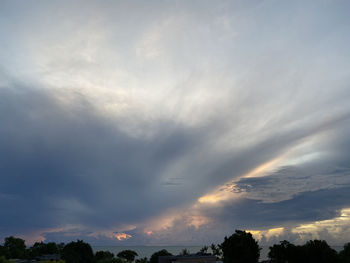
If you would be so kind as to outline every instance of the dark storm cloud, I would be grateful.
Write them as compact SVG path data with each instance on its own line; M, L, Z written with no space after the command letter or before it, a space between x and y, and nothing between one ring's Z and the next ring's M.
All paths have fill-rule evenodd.
M68 223L90 224L107 226L127 221L136 221L158 212L165 207L179 202L162 193L162 198L156 198L162 191L158 179L162 171L172 159L186 152L197 139L185 130L166 122L162 123L162 133L153 141L131 138L110 125L103 117L97 115L92 106L81 97L73 108L63 108L53 96L41 90L17 85L12 88L0 88L0 161L1 183L0 187L1 199L1 227L9 232L23 228L41 228Z
M256 200L247 199L237 204L231 204L229 203L222 208L218 214L217 222L225 222L225 226L230 224L232 228L247 229L265 229L284 226L301 224L304 222L309 222L330 219L338 216L341 209L350 205L349 198L349 187L344 187L339 189L324 189L316 191L302 193L288 200L275 203L262 203Z
M249 198L259 200L266 203L271 202L277 202L290 199L302 192L312 191L316 191L320 189L335 189L350 186L350 167L322 167L322 164L318 163L309 170L302 167L283 167L271 175L263 177L242 179L235 183L233 190L240 192L245 192Z

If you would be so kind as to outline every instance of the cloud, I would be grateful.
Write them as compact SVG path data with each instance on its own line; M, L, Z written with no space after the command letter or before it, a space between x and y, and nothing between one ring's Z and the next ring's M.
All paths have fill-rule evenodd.
M301 143L280 160L264 170L260 170L257 175L261 177L247 177L243 174L231 183L226 184L210 195L205 195L198 199L198 202L187 208L179 211L169 218L165 228L153 231L156 236L169 239L175 244L179 240L185 243L195 237L203 243L221 242L223 236L229 235L236 229L246 229L252 231L264 246L285 239L301 244L311 238L317 238L326 239L333 244L347 243L346 236L340 236L341 229L346 228L349 223L347 217L339 217L349 206L349 183L348 136L339 136L339 131L348 133L349 122L345 119L320 134L316 133L317 148L312 147L313 152L319 152L323 153L310 158L310 141L316 141L308 139L306 143ZM195 228L191 225L190 219L197 216L204 219L205 223ZM171 240L166 234L177 233ZM285 162L293 164L288 166L284 166ZM207 236L200 234L205 232ZM318 141L321 136L322 142Z
M320 189L335 189L349 186L350 182L350 169L347 167L335 167L331 170L326 172L317 171L319 167L311 167L313 168L311 173L299 168L293 167L283 167L272 175L258 178L249 178L240 180L235 186L235 190L246 193L246 198L258 200L265 202L279 202L290 199L301 193L309 191L316 191Z
M167 133L164 127L163 137L157 137L157 144L147 140L143 141L132 138L118 130L118 126L112 126L95 113L93 107L83 100L77 101L74 108L62 108L52 95L37 89L17 86L14 88L1 88L1 119L3 124L1 128L1 156L2 162L1 171L3 182L1 186L1 194L7 197L3 202L3 217L2 226L9 231L22 227L47 227L57 224L71 223L108 225L132 219L136 221L148 214L152 214L159 209L172 203L171 198L159 200L155 198L158 193L164 191L158 181L162 174L162 170L172 158L187 151L191 144L187 142L186 131L180 128ZM141 208L139 200L143 200L148 209ZM153 202L152 207L146 204ZM17 216L22 213L27 216Z
M319 220L328 220L338 216L341 210L348 207L349 161L349 67L347 3L280 3L200 2L166 4L156 1L141 3L101 2L87 1L72 3L53 2L36 4L29 2L24 5L6 1L1 3L0 34L6 36L0 44L0 171L1 236L20 234L49 240L66 241L80 237L97 244L124 242L128 244L195 244L218 241L238 228L266 231L265 236L271 234L272 229L285 229L282 235L297 235L289 229ZM129 238L117 240L116 233Z

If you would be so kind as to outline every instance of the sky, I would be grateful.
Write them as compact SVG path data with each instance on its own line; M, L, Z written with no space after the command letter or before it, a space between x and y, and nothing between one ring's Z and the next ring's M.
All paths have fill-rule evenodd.
M12 235L24 238L29 245L37 241L69 242L80 238L93 245L202 245L221 242L237 229L250 231L262 246L286 239L300 245L310 239L324 239L332 245L340 245L350 241L350 32L349 1L336 0L304 1L250 0L220 1L129 1L1 0L0 8L0 239Z

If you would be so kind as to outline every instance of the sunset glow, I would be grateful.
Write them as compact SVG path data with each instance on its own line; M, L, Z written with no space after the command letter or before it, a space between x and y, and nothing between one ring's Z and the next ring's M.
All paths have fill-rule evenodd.
M114 236L116 239L120 241L128 239L132 237L131 235L124 233L116 233Z

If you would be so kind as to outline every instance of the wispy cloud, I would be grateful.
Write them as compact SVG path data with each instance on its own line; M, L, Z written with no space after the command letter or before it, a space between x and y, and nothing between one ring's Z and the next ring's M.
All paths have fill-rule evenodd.
M0 5L0 68L0 205L0 236L18 234L32 239L63 241L80 237L96 244L123 242L130 244L195 244L217 242L237 228L259 231L261 237L294 237L300 226L337 218L348 207L349 167L349 68L348 3L338 2L307 3L302 1L284 3L223 1L216 3L202 1L166 3L152 0L146 3L94 1L21 3L3 0Z

